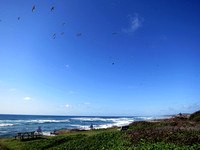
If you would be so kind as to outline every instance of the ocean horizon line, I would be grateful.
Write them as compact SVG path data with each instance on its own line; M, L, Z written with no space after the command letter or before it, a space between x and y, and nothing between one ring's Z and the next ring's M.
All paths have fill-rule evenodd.
M1 115L9 115L24 116L51 116L60 117L58 116L62 117L66 117L64 116L71 117L148 117L152 116L150 117L159 116L173 116L178 114L173 114L157 115L54 115L40 114L42 115L36 114L0 114Z

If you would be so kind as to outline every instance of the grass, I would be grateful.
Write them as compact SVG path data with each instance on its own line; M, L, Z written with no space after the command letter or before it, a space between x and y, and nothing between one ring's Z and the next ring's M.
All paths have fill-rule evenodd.
M161 120L158 122L150 122L142 121L134 122L130 124L130 128L126 131L120 131L116 128L112 129L102 129L87 131L76 132L72 132L53 137L46 137L44 136L40 139L33 140L27 141L14 140L14 138L0 138L0 150L63 150L67 149L72 150L98 150L110 149L117 150L151 150L155 149L160 150L166 149L185 150L196 150L200 149L200 122L194 120L178 118L174 118L176 119ZM193 118L198 117L197 115Z

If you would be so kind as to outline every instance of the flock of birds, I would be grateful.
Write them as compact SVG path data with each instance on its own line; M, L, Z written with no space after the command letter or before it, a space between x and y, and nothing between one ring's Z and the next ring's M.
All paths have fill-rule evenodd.
M34 12L36 8L35 4L32 9L32 12ZM53 39L56 39L56 33L53 34ZM54 9L54 6L51 7L51 12L54 11L55 7ZM78 33L77 35L78 37L82 36L82 33ZM114 32L113 31L112 35L116 35L118 33ZM64 22L62 23L63 27L66 23ZM22 18L19 17L16 19L20 20ZM64 32L62 32L59 34L64 35ZM93 37L92 40L95 40ZM0 22L2 21L1 19ZM113 64L114 66L114 63Z
M109 60L109 64L111 60L112 61L111 64L114 65L115 65L115 62L113 62L119 60L119 58L114 58L110 56L108 57L104 57L104 58ZM36 10L36 6L34 5L32 8L32 12L34 12ZM53 5L50 10L51 12L54 11L54 10L55 9ZM82 36L82 33L78 33L78 34L75 35L79 37ZM53 34L53 39L56 39L56 33ZM118 33L114 32L113 31L112 35L116 35ZM66 23L64 22L63 21L62 26L65 26ZM17 20L20 20L21 18L22 17L18 17ZM64 32L59 33L62 35L64 35ZM95 40L95 38L92 38L92 40ZM0 21L1 22L2 22L1 18Z

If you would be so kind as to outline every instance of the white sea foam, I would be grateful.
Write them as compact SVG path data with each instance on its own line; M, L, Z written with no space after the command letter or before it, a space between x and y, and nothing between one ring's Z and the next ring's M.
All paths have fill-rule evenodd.
M0 127L7 126L13 126L13 124L7 123L0 123Z
M111 119L98 118L91 118L87 117L89 118L84 117L82 118L70 118L74 120L87 121L109 121Z
M127 125L133 122L135 120L132 118L114 118L110 119L110 118L108 119L103 119L107 121L107 122L111 121L110 122L109 124L97 125L92 126L96 129L98 129L109 128L115 126L122 126ZM83 125L85 126L81 125L71 125L71 126L81 129L89 130L90 128L89 126ZM95 118L96 121L98 119L96 118ZM92 119L94 120L94 118ZM84 119L85 121L85 118Z
M86 118L85 117L81 118L71 118L75 120L86 121L97 121L110 122L119 122L121 120L130 120L131 119L132 120L134 118L88 118L90 117Z
M4 133L4 134L9 132L7 131L0 131L0 133Z
M121 118L117 120L116 119L114 123L110 124L99 125L95 125L94 128L99 129L103 128L107 128L115 126L122 126L127 125L133 122L134 120L135 119L125 118Z
M136 118L146 120L150 120L154 118L152 117L134 117Z
M29 120L25 122L32 123L56 123L65 122L69 122L69 120Z
M0 127L2 123L3 124L11 124L12 122L12 125L24 124L28 123L29 124L34 124L39 123L37 124L48 123L56 123L69 122L68 118L67 120L0 120Z

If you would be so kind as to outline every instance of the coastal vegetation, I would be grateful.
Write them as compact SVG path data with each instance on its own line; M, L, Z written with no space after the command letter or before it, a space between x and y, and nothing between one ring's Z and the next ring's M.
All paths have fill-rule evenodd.
M116 127L105 129L96 129L88 131L83 131L69 132L61 134L57 136L52 137L42 136L41 138L33 140L23 140L25 141L16 140L12 137L8 138L0 138L0 149L3 150L62 150L66 149L79 150L91 149L94 150L98 149L103 150L103 149L130 150L132 149L137 150L146 149L150 150L157 149L161 150L165 149L188 150L196 150L200 149L200 123L198 119L200 115L199 111L191 115L187 118L183 119L179 117L175 117L168 119L163 119L151 121L140 121L134 122L129 125L129 129L125 131L120 131L118 127Z
M191 115L189 118L191 120L195 121L200 122L200 110L192 114Z

